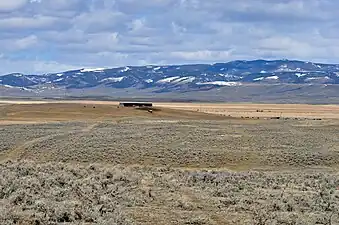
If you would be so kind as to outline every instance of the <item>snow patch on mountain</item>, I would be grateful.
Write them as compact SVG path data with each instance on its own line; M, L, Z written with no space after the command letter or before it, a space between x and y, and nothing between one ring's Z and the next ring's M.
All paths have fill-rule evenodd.
M161 84L171 83L174 84L184 84L188 83L193 82L196 78L192 76L184 77L176 76L172 76L174 77L168 77L157 81L156 83Z
M279 77L275 75L276 76L262 77L254 78L253 81L257 81L268 80L278 80L279 78Z
M330 77L326 76L324 77L310 77L305 79L305 81L322 80L325 79L327 80L332 79Z
M37 81L35 80L37 79L26 76L24 76L24 79L26 79L34 83L35 82Z
M54 82L58 82L64 80L64 78L61 78L54 80Z
M270 77L266 77L265 79L270 80L277 80L280 78L277 76L268 76Z
M279 67L277 70L277 72L307 72L303 70L304 69L298 68L294 69L287 67L289 66L285 64L280 66Z
M156 83L160 83L163 84L164 83L168 83L172 82L172 81L177 79L181 77L178 76L172 76L174 77L170 77L162 79L157 81Z
M104 68L86 68L79 71L82 73L89 72L102 72L106 69Z
M128 71L131 70L129 67L126 67L122 69L119 71L123 73Z
M32 92L32 90L24 87L19 87L8 85L0 85L1 86L6 87L4 88L16 89L28 91Z
M253 79L253 81L259 81L264 80L264 77L260 77Z
M155 82L151 79L148 79L144 81L147 83L151 83Z
M127 77L109 77L111 78L106 78L101 80L100 82L110 81L111 82L120 82L126 78Z
M197 78L191 76L189 77L183 77L173 80L172 83L179 84L184 84L192 82Z
M182 82L180 83L190 83L194 81L195 80L197 79L194 77L190 77L186 79Z
M225 86L238 86L243 85L239 82L235 82L219 81L211 81L213 82L209 82L195 83L198 85L210 85Z
M308 74L300 73L296 73L294 74L298 77L302 77L307 75Z
M0 88L2 86L6 88L15 89L28 91L32 92L32 90L24 87L19 87L8 85L0 85Z
M222 77L228 78L231 79L236 79L243 78L235 75L229 74L225 74L219 73L218 75Z
M60 77L64 75L63 73L60 73L56 74L56 76Z

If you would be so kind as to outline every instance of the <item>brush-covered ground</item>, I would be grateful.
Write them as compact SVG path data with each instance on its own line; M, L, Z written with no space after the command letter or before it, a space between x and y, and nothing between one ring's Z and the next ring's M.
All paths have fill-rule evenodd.
M0 224L188 224L301 224L339 224L339 121L334 119L313 120L307 119L232 118L221 116L210 116L194 112L161 109L150 112L141 110L119 109L115 107L78 105L71 109L64 105L47 104L36 106L0 106L2 119L0 126Z

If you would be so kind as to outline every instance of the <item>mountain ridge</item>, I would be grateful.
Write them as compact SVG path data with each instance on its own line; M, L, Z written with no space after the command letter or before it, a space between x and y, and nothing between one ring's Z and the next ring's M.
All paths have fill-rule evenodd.
M244 87L260 85L264 85L268 87L276 85L290 85L306 86L313 85L324 86L339 85L339 64L327 64L285 59L281 60L268 60L259 59L255 60L239 60L222 63L206 64L164 65L129 66L112 68L85 68L55 73L25 75L20 73L13 73L0 76L0 88L8 90L18 90L23 92L22 95L53 95L53 93L71 92L82 93L89 92L93 90L104 90L99 94L112 93L118 93L122 96L124 92L131 90L136 93L142 93L158 95L162 93L172 94L173 93L187 93L210 92L217 89L224 88L229 88L245 90ZM10 95L15 91L7 91L5 95Z

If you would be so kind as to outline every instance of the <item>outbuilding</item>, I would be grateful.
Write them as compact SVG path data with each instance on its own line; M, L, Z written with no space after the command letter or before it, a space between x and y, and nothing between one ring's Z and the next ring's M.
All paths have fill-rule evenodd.
M120 101L119 106L124 107L152 107L153 105L152 103L148 102L121 102Z

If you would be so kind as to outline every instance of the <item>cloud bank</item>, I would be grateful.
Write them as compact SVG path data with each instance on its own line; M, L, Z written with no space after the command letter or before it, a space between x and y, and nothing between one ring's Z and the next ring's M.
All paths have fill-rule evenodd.
M239 59L276 59L285 58L324 62L339 62L339 23L337 19L339 8L339 2L331 0L237 0L151 0L147 1L133 0L13 0L0 2L0 74L13 72L36 73L52 72L85 67L109 67L131 65L164 64L205 63L222 62Z

